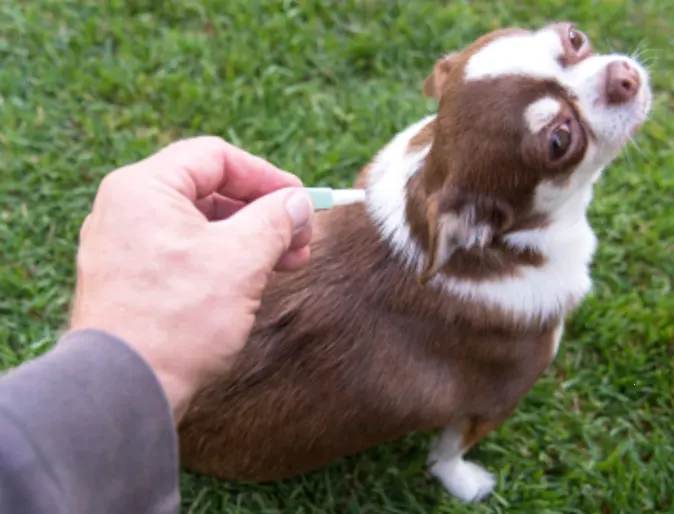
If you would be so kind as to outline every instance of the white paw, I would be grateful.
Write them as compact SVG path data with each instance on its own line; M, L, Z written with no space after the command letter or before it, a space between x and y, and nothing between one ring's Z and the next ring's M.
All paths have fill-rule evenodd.
M471 462L457 458L450 461L440 462L436 462L430 469L430 473L440 481L450 494L465 502L477 502L481 501L489 495L493 490L496 484L495 476L484 469L480 466Z

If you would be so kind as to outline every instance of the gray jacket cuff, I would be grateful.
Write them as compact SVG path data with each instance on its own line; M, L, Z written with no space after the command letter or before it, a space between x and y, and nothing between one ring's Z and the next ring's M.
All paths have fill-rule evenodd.
M142 358L120 339L100 331L87 330L70 332L49 352L10 371L0 378L0 512L105 513L176 513L179 505L177 439L171 408L155 375Z

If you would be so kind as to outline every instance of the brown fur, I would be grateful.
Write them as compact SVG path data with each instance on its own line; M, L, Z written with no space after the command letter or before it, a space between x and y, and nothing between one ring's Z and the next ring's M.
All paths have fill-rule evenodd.
M432 143L434 136L436 128L436 121L435 119L430 122L415 135L410 141L408 147L409 152L413 153L422 149L426 147Z
M456 297L424 284L431 276L420 277L401 263L381 236L362 204L317 213L311 263L299 272L278 275L265 293L252 335L230 375L217 378L200 392L179 428L182 463L189 469L221 478L248 481L278 480L317 469L337 459L415 432L436 430L448 426L463 426L462 447L468 449L507 418L551 362L557 331L563 321L562 315L525 324L488 305ZM426 94L440 98L438 120L424 129L410 142L410 152L432 145L421 173L408 183L407 217L413 236L434 260L445 216L453 216L472 230L476 224L488 225L489 244L484 248L459 248L446 260L429 266L446 275L482 281L517 273L520 266L541 266L546 260L534 252L515 252L502 244L501 237L513 229L546 224L546 218L532 210L533 191L543 178L565 177L585 153L584 137L561 163L550 163L546 155L547 134L528 134L522 117L524 107L541 96L552 95L565 104L565 113L574 112L573 101L554 83L521 78L478 81L467 86L459 80L469 54L512 29L487 35L466 50L440 61L424 84ZM367 166L356 181L356 187L365 187ZM585 134L583 126L573 126L577 134ZM521 154L510 149L525 148Z

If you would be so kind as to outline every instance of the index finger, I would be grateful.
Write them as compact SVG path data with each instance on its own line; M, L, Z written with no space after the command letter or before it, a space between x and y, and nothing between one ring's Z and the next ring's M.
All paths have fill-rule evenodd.
M281 170L262 158L251 154L214 136L203 136L182 140L171 144L141 162L144 166L148 166L155 177L176 190L194 202L215 193L242 201L250 201L279 189L287 187L302 187L302 181L296 176Z

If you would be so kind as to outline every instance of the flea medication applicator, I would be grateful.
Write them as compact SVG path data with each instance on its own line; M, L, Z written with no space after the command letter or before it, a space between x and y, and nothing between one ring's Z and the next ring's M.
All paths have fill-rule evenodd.
M315 210L328 210L338 205L345 205L355 203L364 202L366 198L366 193L364 189L334 189L326 187L306 188L313 202Z

